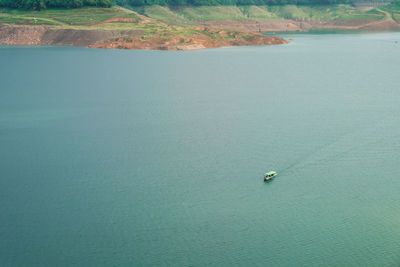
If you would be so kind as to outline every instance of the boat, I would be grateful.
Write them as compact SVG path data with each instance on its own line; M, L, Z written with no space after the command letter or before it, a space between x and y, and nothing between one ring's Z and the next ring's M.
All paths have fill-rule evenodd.
M264 182L267 182L272 180L277 174L277 172L273 171L271 171L264 174Z

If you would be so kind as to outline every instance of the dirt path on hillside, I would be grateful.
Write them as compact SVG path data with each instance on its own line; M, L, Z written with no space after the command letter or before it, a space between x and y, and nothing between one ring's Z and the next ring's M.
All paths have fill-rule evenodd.
M45 21L51 24L59 26L65 26L68 25L60 21L53 19L38 17L31 16L15 15L11 15L4 13L2 13L2 16L5 17L21 19L31 21Z
M360 29L365 30L380 30L384 31L393 30L400 30L400 24L399 24L395 21L390 13L381 9L377 8L376 9L376 10L384 14L385 14L385 18L381 20L372 22L360 27Z
M145 24L151 22L152 20L151 18L144 16L132 10L119 6L117 6L117 9L121 10L123 12L127 13L134 14L140 18L141 19L139 23L141 24Z

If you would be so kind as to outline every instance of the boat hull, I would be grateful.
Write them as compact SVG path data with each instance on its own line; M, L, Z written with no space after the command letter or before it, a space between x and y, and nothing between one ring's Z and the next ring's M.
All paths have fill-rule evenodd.
M273 180L274 179L276 175L272 175L274 176L264 177L264 182L268 182Z

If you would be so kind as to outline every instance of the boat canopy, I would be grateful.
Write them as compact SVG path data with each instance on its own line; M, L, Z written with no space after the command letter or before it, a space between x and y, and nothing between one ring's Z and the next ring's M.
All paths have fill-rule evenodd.
M271 171L264 174L267 176L268 175L273 175L277 173L275 171Z

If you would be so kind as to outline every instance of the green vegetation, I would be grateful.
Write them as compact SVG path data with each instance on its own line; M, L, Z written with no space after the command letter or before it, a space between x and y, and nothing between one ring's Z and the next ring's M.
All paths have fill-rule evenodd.
M173 25L139 15L135 11L116 6L109 8L100 8L90 7L75 9L55 9L38 11L11 9L0 9L0 23L27 25L45 25L53 29L95 30L101 30L117 32L132 32L132 36L139 38L144 41L151 40L169 40L177 37L179 41L187 37L195 37L200 35L214 41L221 41L234 39L237 40L245 40L250 37L238 31L226 31L186 25ZM127 42L132 41L127 38ZM220 35L221 31L225 33Z
M380 8L385 12L386 12L391 15L392 18L398 23L400 23L400 1L398 1L392 4Z
M395 21L400 21L400 5L394 4L389 6L365 10L346 5L314 6L297 6L293 5L277 6L209 6L173 8L159 5L138 7L133 9L139 13L153 19L153 23L160 20L167 23L183 26L191 25L195 25L199 22L213 20L238 20L278 19L282 18L295 19L333 20L356 19L366 19L379 20L390 14ZM61 26L72 28L99 28L123 30L134 30L143 27L138 22L142 20L136 12L118 6L114 6L110 8L103 8L89 7L74 9L48 9L40 11L0 8L0 23ZM106 21L114 18L122 18L112 21Z
M351 0L113 0L119 5L142 6L160 5L165 6L204 6L235 5L239 6L244 5L286 5L290 4L295 5L320 5L343 4L349 4Z
M146 16L150 17L154 19L161 20L168 23L178 24L182 25L186 23L187 23L187 19L182 15L177 13L178 12L173 11L169 8L164 6L153 6L149 7L137 7L133 9Z
M122 6L151 6L155 5L180 7L185 6L225 6L236 5L240 6L247 5L275 5L279 6L290 5L324 5L346 3L350 3L350 0L0 0L0 7L16 8L21 9L25 9L40 10L48 8L78 8L87 6L106 7L111 7L113 3Z
M69 25L86 26L95 25L116 17L123 18L129 18L139 20L138 15L134 12L119 7L105 8L85 7L87 8L71 9L52 9L37 11L14 9L0 9L0 23L36 24L37 25L54 25L71 26Z
M171 7L158 5L135 7L131 10L116 5L109 8L87 7L74 9L62 8L52 8L39 11L22 9L0 8L0 23L27 25L47 25L53 28L93 30L132 31L139 31L143 33L143 38L163 38L167 36L190 36L196 33L195 26L200 25L205 21L225 21L230 20L235 21L276 19L306 19L326 21L337 20L367 19L376 21L390 17L400 23L400 3L395 3L387 6L376 8L358 8L345 4L323 6L319 5L315 6L304 5L262 6L251 5L233 6L193 6ZM234 36L227 36L227 38L234 38ZM200 33L206 35L208 33Z
M146 18L139 15L133 11L120 7L114 6L110 8L102 8L90 7L75 9L53 9L38 11L0 8L0 23L27 25L44 25L49 26L53 29L99 30L114 31L133 31L138 32L140 37L145 40L159 38L164 39L176 36L190 37L197 33L195 27L173 25L169 25L159 21Z
M326 20L364 19L380 20L385 17L385 13L377 9L364 10L348 5L312 6L306 6L287 5L283 6L210 6L173 8L162 6L146 6L133 9L140 13L151 18L162 20L169 23L181 24L190 22L214 20L240 20L273 19L285 18L286 19L303 19ZM398 14L400 18L400 6Z
M110 0L0 0L0 7L16 8L21 9L26 9L41 10L47 8L78 8L86 6L109 7L111 7L112 3Z
M393 4L388 6L378 8L362 9L347 5L311 6L298 6L294 5L274 6L189 6L177 8L156 5L150 6L134 7L134 11L117 6L106 8L89 7L73 9L48 9L39 11L19 9L0 8L0 23L35 25L44 25L59 26L71 28L103 28L109 30L134 30L143 28L140 21L147 18L141 17L136 12L152 19L151 23L158 23L155 29L158 29L160 24L168 23L183 26L192 25L196 25L200 22L214 20L234 20L238 21L245 20L274 19L298 19L331 20L363 19L378 20L390 16L396 21L400 22L400 4ZM114 21L106 21L112 19Z

